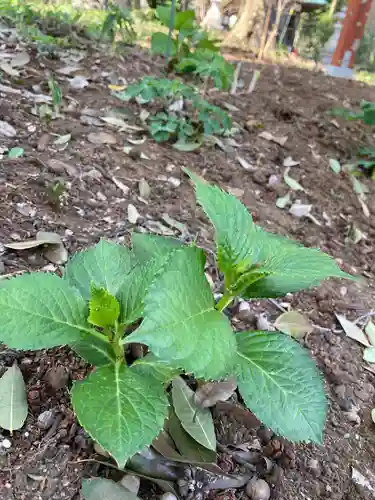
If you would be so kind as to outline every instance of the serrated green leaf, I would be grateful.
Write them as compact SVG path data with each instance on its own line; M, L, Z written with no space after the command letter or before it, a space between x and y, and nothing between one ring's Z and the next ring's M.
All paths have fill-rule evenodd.
M102 478L92 478L90 479L83 479L82 484L82 494L85 500L140 500L138 496L131 492L127 491L124 487L117 483L111 480Z
M69 346L82 358L89 363L95 366L104 366L110 364L114 364L116 361L116 357L111 345L103 334L103 338L95 337L87 333L81 333L81 340Z
M224 274L227 288L235 287L235 292L247 298L275 297L282 296L289 292L295 292L308 287L316 286L323 280L330 277L353 278L341 271L334 259L316 249L306 248L291 240L267 232L255 225L250 214L242 203L233 196L212 185L185 169L195 184L197 199L214 226L219 268ZM236 283L245 274L251 286L245 287L246 280L242 278L242 293Z
M364 350L363 359L366 361L370 363L375 363L375 347L368 347Z
M185 460L186 462L205 463L210 463L212 464L216 462L216 451L208 449L201 445L188 434L182 426L180 421L174 411L170 411L168 422L168 431L179 452Z
M238 346L238 356L236 364L236 372L239 391L246 404L263 423L279 434L294 442L299 441L310 441L321 443L327 408L322 379L313 361L306 350L288 336L271 332L242 332L236 335Z
M188 372L194 372L196 376L211 379L220 378L231 371L236 347L235 340L230 324L226 317L216 310L214 301L210 287L203 273L204 268L203 252L195 247L186 247L171 254L167 267L162 275L151 285L145 300L144 317L142 324L137 330L124 339L124 343L139 342L148 345L151 351L159 358L181 366Z
M87 301L90 297L90 289L92 281L98 287L102 287L115 297L121 286L124 282L127 274L131 271L133 265L131 252L124 246L109 242L102 239L97 245L74 255L67 265L63 277L70 284L78 289Z
M88 322L96 326L103 328L113 326L116 324L120 314L120 305L116 298L112 295L104 288L95 286L95 284L92 284L91 289L91 297L89 303L89 312Z
M192 391L181 377L176 377L172 383L172 401L175 412L182 426L188 434L194 438L194 440L209 450L216 450L216 439L212 415L209 409L204 409L197 406L194 402L194 391Z
M7 370L0 379L0 427L9 431L12 432L21 428L25 422L28 412L27 392L21 371L20 370L16 363L11 367L7 369Z
M120 322L126 324L131 324L143 316L144 312L144 301L149 288L158 275L162 271L166 261L166 257L156 257L142 264L135 266L131 272L127 275L124 283L118 292L118 296L121 306L121 311Z
M118 464L119 468L123 468L128 459L143 448L149 445L161 430L168 412L168 402L162 384L150 378L139 375L124 365L118 366L106 366L98 368L82 382L75 382L71 395L73 407L82 426L101 447L112 455Z
M171 252L182 247L183 243L177 239L173 238L156 235L137 233L132 233L132 246L134 254L138 262L143 263L157 257L166 257Z
M56 275L44 273L35 273L20 276L5 282L0 289L0 311L1 317L0 340L12 348L27 350L34 350L64 345L74 343L80 339L82 331L87 331L90 327L87 322L87 304L74 288Z
M149 353L144 357L139 359L131 366L131 370L135 371L137 374L157 380L162 384L166 384L167 383L181 373L181 370L166 362L157 358L153 353Z

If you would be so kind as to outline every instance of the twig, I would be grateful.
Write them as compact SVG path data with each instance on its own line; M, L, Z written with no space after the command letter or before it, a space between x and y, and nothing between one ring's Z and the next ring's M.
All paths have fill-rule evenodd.
M236 69L234 73L234 76L230 92L231 96L232 95L236 94L238 83L239 76L241 69L242 63L240 62L237 63Z
M260 76L261 72L258 70L254 70L253 76L248 88L247 93L252 93L254 90L257 82Z

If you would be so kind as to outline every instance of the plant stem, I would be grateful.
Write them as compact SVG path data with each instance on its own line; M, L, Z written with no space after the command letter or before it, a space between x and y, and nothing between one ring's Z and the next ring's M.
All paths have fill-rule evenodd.
M111 343L116 357L116 364L118 365L123 363L126 361L125 358L124 348L121 342L122 335L122 331L121 324L116 324L114 339L113 337L113 339Z
M106 336L99 332L94 329L90 329L86 328L88 329L82 329L82 331L91 335L97 338L106 343L108 343L110 342L107 336Z
M222 297L216 305L216 309L221 312L222 311L231 303L234 297L231 294L228 290L226 290L223 295Z

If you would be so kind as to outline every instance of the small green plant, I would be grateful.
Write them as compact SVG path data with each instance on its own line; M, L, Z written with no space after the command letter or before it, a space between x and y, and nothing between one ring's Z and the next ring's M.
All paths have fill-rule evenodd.
M177 63L175 68L177 72L186 73L191 72L203 79L211 80L216 88L224 90L228 90L230 88L234 75L234 66L226 61L221 55L208 49L199 49L184 58L178 63Z
M54 110L54 115L59 117L61 108L62 102L62 92L56 81L52 75L51 75L48 80L48 85L52 99L53 106Z
M40 272L23 275L4 282L0 289L1 339L9 348L26 350L45 349L67 345L95 368L84 380L75 382L71 391L72 406L81 424L96 442L113 456L122 469L128 459L148 445L158 436L168 416L169 401L167 394L173 379L173 390L182 389L188 394L179 375L185 373L206 380L219 380L234 374L244 402L266 426L290 440L321 442L326 412L326 403L322 379L306 350L289 336L281 333L260 331L234 332L223 310L238 296L248 299L282 296L312 286L329 277L348 278L332 258L316 249L306 248L290 240L267 232L255 225L247 209L234 197L188 172L195 185L197 200L215 227L218 267L224 277L223 297L216 303L204 272L206 258L203 250L193 244L184 244L172 238L136 233L132 234L132 249L105 241L75 255L66 266L63 276ZM149 350L143 358L133 359L127 348L134 343L142 343ZM189 404L191 423L200 410L191 399Z
M213 105L200 96L197 89L177 80L158 79L151 77L144 77L140 82L128 86L125 91L114 93L118 98L125 101L136 99L142 104L153 102L159 103L162 109L149 117L147 121L150 135L158 142L173 140L177 141L175 148L187 151L195 149L203 142L204 136L213 135L224 135L230 132L232 124L230 116L221 108ZM181 105L179 111L172 111L179 101Z
M125 9L115 4L111 3L108 7L106 16L103 22L102 29L102 38L109 40L112 44L114 46L116 42L116 37L119 32L121 40L124 44L133 44L136 39L136 33L133 27L133 21L130 9Z
M347 120L358 120L366 125L373 126L375 125L375 102L373 102L362 100L360 106L360 112L355 112L346 108L336 108L330 111L330 114L342 117ZM375 179L375 147L366 147L360 149L355 165L359 171L366 173L374 179Z
M173 23L171 27L174 35L171 40L170 54L175 62L179 61L190 54L192 50L199 49L208 49L212 51L218 51L217 42L209 39L208 33L200 29L195 20L195 12L192 10L187 10L180 12L175 12ZM156 54L165 55L168 49L168 34L161 32L157 32L152 34L151 43L151 51ZM157 15L162 25L168 28L170 27L171 11L171 7L160 6L156 9Z

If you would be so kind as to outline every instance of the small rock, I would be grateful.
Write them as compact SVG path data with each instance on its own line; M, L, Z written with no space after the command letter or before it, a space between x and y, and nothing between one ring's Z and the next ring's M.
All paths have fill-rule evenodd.
M130 474L125 474L120 481L120 483L125 489L134 494L137 495L140 487L140 478L137 476Z
M0 446L5 449L9 449L11 446L11 441L9 439L5 439L1 441Z
M318 460L314 459L310 459L307 463L307 467L310 471L315 477L319 477L321 475L321 471Z
M49 370L46 375L45 378L48 384L56 391L62 389L66 384L69 378L69 374L65 367L60 365Z
M55 416L54 412L50 410L46 410L39 415L37 420L37 424L38 428L42 430L46 430L50 428L54 422Z
M238 311L236 315L237 318L242 321L249 322L253 322L255 318L255 316L251 309L251 307L249 303L245 301L244 301L239 304Z
M179 187L181 183L180 179L174 177L170 177L167 179L169 183L173 185L173 186L177 188L178 187Z
M268 484L265 480L254 477L247 483L246 488L246 493L251 500L269 500L271 492L270 493L270 488Z

